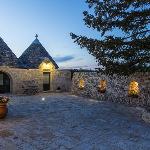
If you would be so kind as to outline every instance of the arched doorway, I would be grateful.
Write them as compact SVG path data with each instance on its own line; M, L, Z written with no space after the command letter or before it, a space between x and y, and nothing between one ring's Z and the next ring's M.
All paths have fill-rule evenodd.
M0 71L0 93L10 93L10 80L9 76L5 73Z

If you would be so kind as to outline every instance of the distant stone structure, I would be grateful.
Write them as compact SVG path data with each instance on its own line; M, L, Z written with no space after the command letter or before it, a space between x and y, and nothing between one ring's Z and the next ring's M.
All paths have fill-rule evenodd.
M18 59L12 51L3 40L4 39L0 38L0 93L4 93L23 94L35 94L41 92L59 91L69 91L71 87L71 72L68 70L62 70L58 69L59 67L46 50L42 45L38 39L38 37L36 34L36 38L28 48L22 54Z

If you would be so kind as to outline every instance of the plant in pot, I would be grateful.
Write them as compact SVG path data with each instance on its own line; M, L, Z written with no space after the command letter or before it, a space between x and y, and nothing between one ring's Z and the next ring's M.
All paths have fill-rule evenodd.
M0 96L0 119L2 119L6 117L8 111L7 104L10 99L9 98L4 96Z

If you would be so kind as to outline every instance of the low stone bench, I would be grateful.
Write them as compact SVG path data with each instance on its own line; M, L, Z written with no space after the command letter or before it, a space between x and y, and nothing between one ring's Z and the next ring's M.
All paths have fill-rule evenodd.
M34 80L30 80L28 81L23 81L23 87L22 85L23 90L23 94L30 95L36 95L34 94L38 93L38 87L35 81Z

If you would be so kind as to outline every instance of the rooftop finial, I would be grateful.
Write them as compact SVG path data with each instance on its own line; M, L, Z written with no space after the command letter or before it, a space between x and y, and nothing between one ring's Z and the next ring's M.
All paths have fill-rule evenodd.
M36 36L36 40L38 38L38 34L36 34L35 38Z

